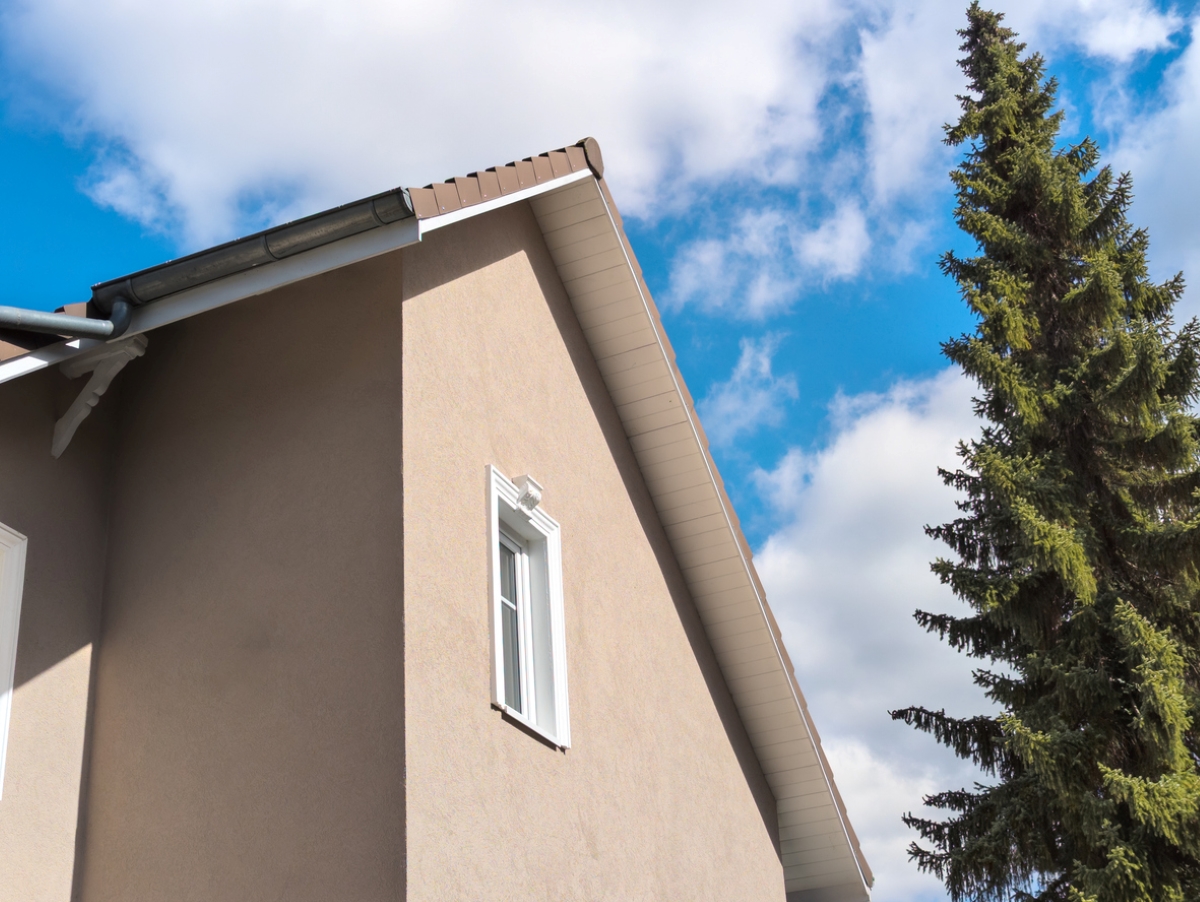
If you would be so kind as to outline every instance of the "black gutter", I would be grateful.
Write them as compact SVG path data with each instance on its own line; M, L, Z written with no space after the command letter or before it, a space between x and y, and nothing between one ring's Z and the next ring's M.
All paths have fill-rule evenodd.
M133 309L171 294L264 265L364 232L415 216L408 190L399 188L285 224L113 280L94 285L86 317L0 306L0 340L31 350L51 344L65 337L113 340L128 330ZM48 341L43 335L57 336Z
M408 218L415 216L407 190L395 189L390 191L291 222L114 280L93 285L92 303L102 311L113 297L124 296L136 307L179 291L268 264L323 245Z

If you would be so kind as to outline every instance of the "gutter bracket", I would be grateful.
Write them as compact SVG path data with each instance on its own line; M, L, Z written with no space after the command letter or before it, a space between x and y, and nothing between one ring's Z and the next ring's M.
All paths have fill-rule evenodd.
M68 410L56 423L52 440L51 455L57 460L69 445L77 429L97 405L115 377L129 362L144 355L148 342L144 335L137 335L128 339L108 344L91 352L63 363L59 370L69 379L76 379L90 371L93 375Z

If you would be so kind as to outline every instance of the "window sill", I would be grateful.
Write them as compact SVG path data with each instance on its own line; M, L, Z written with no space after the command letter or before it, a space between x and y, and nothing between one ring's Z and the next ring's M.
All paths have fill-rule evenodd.
M565 753L568 747L560 743L556 737L546 732L528 720L518 712L501 703L492 702L492 708L500 712L503 719L509 722L539 741L558 751Z

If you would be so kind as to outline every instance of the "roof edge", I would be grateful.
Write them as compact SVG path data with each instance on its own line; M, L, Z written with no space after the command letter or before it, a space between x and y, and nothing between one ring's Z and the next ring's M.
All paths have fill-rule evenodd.
M668 363L685 404L687 416L700 445L727 521L741 551L742 559L763 613L775 640L776 649L792 687L797 703L810 735L825 778L866 888L873 886L874 877L849 818L803 694L795 674L795 668L782 639L782 635L753 562L753 555L712 454L706 434L696 410L694 401L678 366L677 359L631 244L624 229L622 218L604 178L600 176L597 180L651 318Z

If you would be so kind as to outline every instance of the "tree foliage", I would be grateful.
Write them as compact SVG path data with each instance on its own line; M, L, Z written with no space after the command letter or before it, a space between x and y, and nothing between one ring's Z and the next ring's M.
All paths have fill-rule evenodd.
M945 818L905 817L923 839L909 850L919 867L940 877L954 900L1035 899L1110 902L1200 900L1200 565L1200 423L1190 410L1200 391L1200 330L1194 321L1177 330L1170 314L1183 289L1182 275L1158 285L1147 276L1148 235L1126 222L1132 194L1130 177L1101 167L1094 142L1060 146L1055 80L996 15L975 3L969 8L961 63L971 85L958 123L947 127L947 142L966 151L952 178L957 193L956 221L977 244L978 256L944 255L940 263L979 320L976 332L945 343L945 354L980 385L975 411L985 422L979 440L960 445L962 469L941 474L963 497L958 519L927 531L954 551L932 569L971 610L965 617L917 612L918 622L957 649L989 663L974 678L1003 713L964 719L917 707L891 713L974 762L991 779L972 788L938 793L925 800Z

